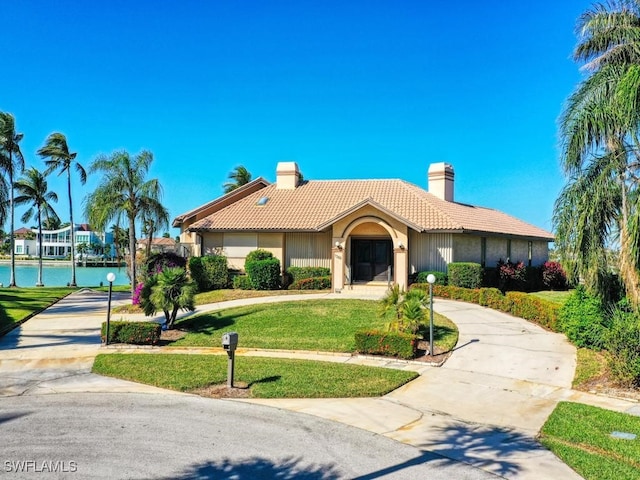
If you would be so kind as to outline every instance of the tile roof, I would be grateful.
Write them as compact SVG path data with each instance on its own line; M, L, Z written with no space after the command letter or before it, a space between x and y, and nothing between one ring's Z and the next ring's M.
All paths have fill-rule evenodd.
M189 231L318 231L326 229L333 223L359 206L369 204L392 215L415 230L430 232L482 232L554 240L551 233L501 212L491 209L442 200L417 186L402 180L316 180L304 182L293 190L277 189L275 184L269 185L191 224ZM268 199L264 205L257 205L262 196Z

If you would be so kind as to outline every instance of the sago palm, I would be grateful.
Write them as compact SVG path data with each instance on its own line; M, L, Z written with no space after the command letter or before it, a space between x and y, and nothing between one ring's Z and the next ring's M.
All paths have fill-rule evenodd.
M78 174L81 184L85 185L87 177L86 171L81 164L76 161L77 153L69 151L66 137L62 134L57 132L50 135L45 141L45 145L38 150L37 154L44 158L46 167L45 175L48 175L55 171L60 175L66 172L69 207L69 212L71 227L70 235L71 245L71 270L72 274L70 284L71 288L76 286L75 249L75 225L73 215L72 193L71 186L71 169L74 168Z

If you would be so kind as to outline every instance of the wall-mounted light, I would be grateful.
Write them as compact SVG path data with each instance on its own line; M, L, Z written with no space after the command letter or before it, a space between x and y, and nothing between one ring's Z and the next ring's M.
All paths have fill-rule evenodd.
M404 250L405 246L401 241L398 245L398 248Z
M338 241L335 242L335 247L340 250L342 250L343 247L342 246L340 242Z

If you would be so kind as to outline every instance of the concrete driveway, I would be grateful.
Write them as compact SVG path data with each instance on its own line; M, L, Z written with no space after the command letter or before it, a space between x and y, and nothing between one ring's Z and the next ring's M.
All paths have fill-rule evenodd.
M458 347L443 367L437 368L409 362L386 362L387 367L417 370L422 374L418 379L382 398L349 399L249 400L245 402L305 413L357 427L473 466L505 478L532 479L581 478L535 441L535 436L557 402L565 399L637 414L638 404L575 392L570 389L575 365L575 350L562 335L552 333L521 319L475 305L436 299L433 307L457 324L460 332ZM69 297L0 340L0 395L17 395L28 396L41 393L98 392L167 393L156 388L93 375L89 370L94 356L100 351L98 329L105 316L105 294L81 291ZM232 305L318 298L343 298L350 295L323 294L236 301ZM322 359L355 363L380 365L380 359L334 355ZM270 352L270 355L323 358L317 355ZM199 307L200 311L225 308L228 303ZM259 356L265 352L251 352Z

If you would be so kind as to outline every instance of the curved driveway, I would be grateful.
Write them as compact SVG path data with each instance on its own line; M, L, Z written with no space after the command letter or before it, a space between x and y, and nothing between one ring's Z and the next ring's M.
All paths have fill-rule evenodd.
M249 400L244 403L264 404L284 411L264 410L256 405L249 408L238 401L219 401L172 394L154 388L88 374L93 356L100 350L97 328L104 318L105 306L104 295L81 291L30 320L0 341L0 395L21 395L0 400L5 405L26 406L35 401L41 408L68 400L78 408L97 409L85 413L92 421L99 417L102 398L117 397L89 394L68 398L68 392L123 392L152 393L161 401L185 403L166 412L174 422L185 422L187 432L193 427L187 420L193 404L231 409L219 422L235 422L231 410L246 413L259 408L257 417L267 421L271 414L280 415L284 426L291 411L306 413L358 427L416 447L423 452L425 465L453 468L451 463L434 462L433 453L457 460L506 478L580 478L535 441L535 435L559 400L568 399L624 411L636 409L635 404L570 391L575 362L575 349L560 335L548 332L524 320L474 305L437 299L433 308L456 322L460 331L459 346L442 368L436 368L415 363L385 362L387 367L417 370L422 374L418 379L382 398L319 400ZM257 303L317 298L317 294L238 301L233 303ZM364 357L332 356L326 360L379 365L379 360ZM323 462L333 462L340 473L335 477L311 476L307 478L336 478L351 475L339 457L328 456ZM149 413L138 402L139 394L123 400L131 412ZM162 433L154 433L159 451L172 452L174 441L162 439ZM446 474L441 478L481 478L478 470L470 469L464 473ZM27 425L29 415L0 423L0 427L12 425ZM232 306L228 303L200 307L199 311ZM303 417L294 416L291 425L304 425ZM266 457L270 468L284 460ZM275 445L286 440L275 433L271 441ZM351 295L323 294L323 298L343 298ZM33 393L64 393L53 397L41 397ZM328 424L315 424L310 430L330 428ZM396 470L387 478L405 478ZM416 451L405 451L406 458L415 458ZM358 478L380 478L372 473ZM220 459L216 457L214 468L220 467ZM283 443L281 452L291 447ZM127 445L135 441L127 436ZM169 439L176 434L170 429Z

